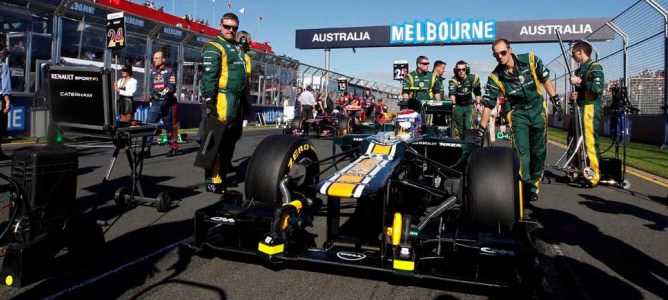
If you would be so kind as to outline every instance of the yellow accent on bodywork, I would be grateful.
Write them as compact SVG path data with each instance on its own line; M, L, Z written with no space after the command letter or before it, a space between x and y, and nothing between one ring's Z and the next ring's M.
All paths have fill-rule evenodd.
M273 246L267 245L261 242L258 245L258 251L269 255L273 255L281 253L284 251L284 244L275 245Z
M352 196L354 190L357 186L356 184L340 183L333 183L329 188L327 191L328 196L330 196L348 198Z
M336 182L343 183L360 183L364 177L360 176L343 175L338 178L337 178Z
M399 213L395 213L394 215L392 231L392 245L395 246L399 245L401 237L402 227L402 215Z
M393 260L393 268L398 270L409 271L414 271L415 267L415 262L411 261L409 261L395 260L397 259Z
M391 145L382 145L374 144L372 151L372 154L389 155L390 152L392 147Z

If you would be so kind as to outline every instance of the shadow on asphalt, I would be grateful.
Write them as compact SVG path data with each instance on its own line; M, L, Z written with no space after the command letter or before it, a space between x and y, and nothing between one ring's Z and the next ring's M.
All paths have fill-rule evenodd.
M116 190L121 187L131 187L131 181L129 176L124 176L105 182L101 182L83 189L90 191L90 195L78 198L77 203L76 211L83 212L89 209L100 207L102 208L96 210L100 215L91 217L103 220L107 220L114 217L118 216L122 211L114 206L103 206L108 202L113 200ZM141 178L141 184L146 197L155 197L161 192L168 192L174 202L172 209L177 205L180 200L199 194L196 190L190 187L180 187L160 184L163 182L173 179L173 176L149 176L143 175ZM140 204L144 206L149 204Z
M177 262L166 270L159 270L156 266L162 258L173 249L167 249L147 258L146 254L178 242L192 235L193 219L175 222L155 224L122 235L106 243L104 253L98 253L93 261L83 263L78 260L67 255L63 255L60 261L55 264L58 268L54 268L53 274L49 274L48 278L25 291L16 291L21 293L15 299L40 299L54 294L80 283L84 280L103 273L110 272L109 276L92 285L82 287L60 296L65 298L78 299L117 299L127 291L144 285L160 272L172 272L166 280L174 278L186 270L191 261L192 255L187 251L179 250ZM143 257L143 261L117 272L115 268L136 260ZM224 299L226 293L222 290L217 288L212 290ZM200 287L211 291L212 287L202 286ZM153 290L159 283L148 287Z
M563 256L558 256L553 259L553 263L561 270L559 278L565 282L561 283L573 292L567 298L574 299L586 298L595 299L599 299L604 298L611 299L642 299L643 295L638 289L618 278L610 275L593 266L571 258ZM593 280L581 286L582 282L576 282L577 278L592 278ZM587 293L585 296L578 293L582 290ZM564 267L569 269L573 274L563 270ZM572 275L577 274L577 276Z
M541 239L550 244L557 245L561 243L579 247L595 259L599 261L627 280L664 299L668 298L668 286L664 280L668 280L668 269L666 265L618 239L607 235L600 231L598 227L569 213L557 210L533 207L530 215L532 219L540 220L545 229L541 233ZM628 291L634 288L624 281L608 282L618 286L603 286L599 289L592 289L591 294L597 298L607 296L618 298L613 291ZM579 278L586 280L585 288L597 281L598 277L585 277L578 274ZM606 273L600 269L599 273Z
M652 224L645 224L646 227L657 231L664 231L668 225L668 218L664 215L638 207L637 206L615 201L610 201L596 196L583 194L578 195L587 200L578 202L593 210L599 212L619 215L621 214L634 216L654 223Z

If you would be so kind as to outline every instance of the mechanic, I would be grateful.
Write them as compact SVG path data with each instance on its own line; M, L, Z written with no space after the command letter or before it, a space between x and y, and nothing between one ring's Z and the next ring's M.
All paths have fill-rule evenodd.
M376 101L375 96L373 96L370 89L366 88L364 92L363 100L362 102L364 106L365 118L371 121L373 121L375 116L374 115L375 103Z
M580 64L580 68L576 69L574 75L570 77L571 84L575 85L575 92L571 93L569 100L573 101L577 101L580 111L582 130L584 137L584 149L587 153L588 160L586 165L594 171L594 175L590 182L592 187L596 186L600 178L599 166L600 156L598 132L603 112L602 109L602 99L604 88L604 75L602 67L598 62L594 62L590 58L592 50L592 46L588 43L583 41L579 41L572 46L572 56L574 60ZM570 167L575 171L579 171L576 166L580 166L577 155ZM571 125L568 136L570 141L574 134L574 129ZM568 149L568 158L572 154L574 146Z
M542 96L542 87L544 87L554 105L560 110L557 93L549 76L549 71L543 64L541 60L532 53L514 55L508 41L504 39L497 39L492 46L493 54L498 64L488 78L483 104L484 106L482 119L477 131L477 139L482 140L492 110L496 105L498 96L504 96L504 100L510 108L507 114L507 118L511 131L511 140L513 147L519 152L524 193L529 192L524 198L533 201L538 200L539 186L542 179L546 154L547 130L547 105L545 100Z
M403 81L402 93L402 97L405 101L410 98L415 98L419 100L441 100L441 95L443 88L442 82L438 80L436 74L428 70L430 65L429 58L425 56L419 56L416 60L417 65L416 70L407 74L406 75Z
M467 129L472 129L473 108L472 105L472 93L475 97L475 102L476 106L480 105L482 98L479 76L470 73L470 67L465 61L461 60L456 63L454 70L454 75L449 82L449 97L453 104L454 134L454 139L464 140Z
M176 72L172 69L165 66L165 54L161 49L153 54L153 64L154 68L151 70L149 79L150 105L147 112L146 123L157 123L161 118L170 141L170 150L167 155L169 158L178 154L178 102L175 96L176 84ZM150 158L151 156L150 151L154 136L151 135L147 137L144 147L145 157Z
M5 44L1 42L0 47L0 160L7 160L12 158L6 155L2 152L1 146L8 123L8 115L11 109L10 100L10 95L12 94L10 68L5 62L9 52Z
M212 169L205 169L205 178L207 191L219 194L224 192L227 186L234 185L230 182L224 182L223 178L230 167L236 143L241 136L242 115L241 102L246 95L248 74L247 69L246 54L235 39L239 23L238 17L232 13L227 13L222 16L219 26L219 35L204 45L201 55L204 67L202 78L202 94L207 110L208 117L213 117L220 121L218 125L222 131L222 141L217 149L218 155Z
M438 60L434 63L433 72L436 76L439 82L440 82L440 86L445 87L444 83L445 81L444 75L446 68L446 62ZM447 125L446 120L446 115L441 113L430 115L426 115L427 123L430 123L434 125L443 126ZM441 94L442 96L445 94Z

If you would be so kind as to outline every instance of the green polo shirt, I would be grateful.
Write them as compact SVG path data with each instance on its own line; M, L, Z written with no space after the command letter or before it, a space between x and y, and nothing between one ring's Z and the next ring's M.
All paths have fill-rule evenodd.
M438 76L434 73L430 71L420 74L414 71L406 75L403 82L403 93L408 93L410 98L416 98L419 100L429 100L434 99L434 94L441 94L443 89L442 81L438 79Z
M579 68L575 70L575 74L582 79L581 83L574 88L578 93L578 97L577 99L578 103L585 103L597 100L601 102L604 88L604 75L602 67L600 64L589 59L585 62Z
M466 105L470 104L472 99L473 99L473 95L477 96L481 96L481 88L480 81L477 75L472 74L468 74L465 78L461 79L457 76L452 77L449 82L449 96L455 96L456 104L461 105Z
M515 62L515 67L513 71L506 71L504 66L499 64L489 76L485 89L486 91L483 101L483 105L490 108L495 107L499 96L504 95L506 104L515 105L537 105L543 102L541 83L546 82L549 78L550 73L539 58L532 53L526 54L513 54L513 58Z

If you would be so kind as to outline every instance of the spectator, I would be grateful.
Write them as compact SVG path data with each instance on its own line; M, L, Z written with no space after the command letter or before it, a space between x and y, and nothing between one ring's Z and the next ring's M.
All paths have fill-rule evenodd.
M8 114L11 109L10 98L11 93L12 95L11 83L11 79L9 67L5 62L9 52L4 44L0 44L0 146L1 146L4 136L8 122ZM3 153L1 147L0 148L0 160L6 160L11 158Z
M312 112L316 103L316 101L313 95L313 90L311 86L307 86L306 91L304 91L300 94L299 99L300 104L304 113L305 118L309 118L312 116Z

